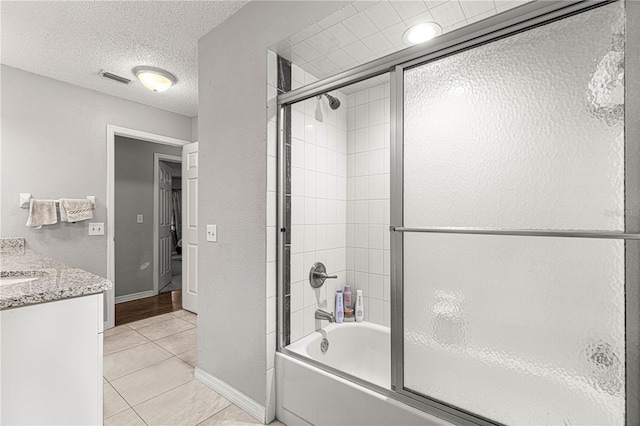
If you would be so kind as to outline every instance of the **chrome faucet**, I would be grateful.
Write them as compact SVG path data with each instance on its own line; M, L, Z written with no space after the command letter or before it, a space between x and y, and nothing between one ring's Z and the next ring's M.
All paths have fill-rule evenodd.
M330 313L325 311L321 309L317 309L315 312L315 317L316 319L325 320L329 321L331 323L335 322L335 317L333 313Z
M338 279L337 275L329 275L326 273L326 269L324 264L320 262L316 262L312 267L309 274L309 281L311 286L315 289L320 288L324 283L326 279Z

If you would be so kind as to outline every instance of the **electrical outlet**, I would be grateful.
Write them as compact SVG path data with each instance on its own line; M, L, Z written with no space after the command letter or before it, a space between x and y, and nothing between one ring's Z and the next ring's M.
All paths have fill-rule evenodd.
M104 223L89 223L89 228L88 235L92 236L99 235L104 235Z
M217 242L217 225L207 225L206 230L207 241L212 242Z
M137 214L137 223L143 223L143 215L141 214Z

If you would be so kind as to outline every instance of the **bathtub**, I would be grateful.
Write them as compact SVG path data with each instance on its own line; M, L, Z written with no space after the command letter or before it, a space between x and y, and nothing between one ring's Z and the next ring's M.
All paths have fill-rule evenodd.
M330 324L322 329L286 347L291 351L343 372L360 378L383 388L390 389L390 328L367 322L354 323ZM321 342L324 337L328 338L329 344L328 350L323 354L321 350Z
M453 424L423 412L390 397L390 328L366 322L356 323L331 324L288 346L285 351L276 353L276 417L287 425L430 425L449 426ZM321 340L326 337L330 343L326 354L321 352ZM323 369L323 365L334 369L343 374L337 375ZM360 384L356 381L369 382Z

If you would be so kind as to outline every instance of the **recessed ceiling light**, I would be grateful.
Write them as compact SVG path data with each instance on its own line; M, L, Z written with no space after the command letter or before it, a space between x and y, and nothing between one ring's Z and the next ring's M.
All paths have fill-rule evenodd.
M441 34L443 29L437 23L433 22L422 22L411 27L403 33L403 41L407 44L412 45L421 43L429 40Z
M143 85L149 89L158 92L163 92L170 88L177 80L175 76L164 70L155 67L143 66L133 68L133 72Z

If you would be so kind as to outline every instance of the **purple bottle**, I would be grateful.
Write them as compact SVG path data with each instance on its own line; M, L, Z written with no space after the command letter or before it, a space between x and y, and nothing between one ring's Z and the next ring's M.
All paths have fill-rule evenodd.
M352 295L351 289L349 284L346 284L344 290L343 295L344 309L345 315L354 313L353 312Z
M336 323L342 323L344 319L344 312L343 297L343 293L341 289L337 291L335 307L336 313L335 312Z

